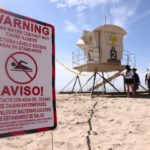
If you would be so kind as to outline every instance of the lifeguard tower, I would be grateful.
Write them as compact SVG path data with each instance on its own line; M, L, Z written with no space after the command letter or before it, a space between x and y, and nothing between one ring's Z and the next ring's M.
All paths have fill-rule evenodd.
M105 24L107 25L101 26L99 27L90 32L91 31L84 31L82 36L81 37L77 42L77 45L84 51L85 59L85 63L74 66L74 69L76 69L81 72L96 72L94 71L101 72L121 71L125 68L124 67L121 63L123 52L123 40L124 36L128 33L125 30L118 26L109 24Z
M83 54L82 59L78 54L78 52L73 52L72 58L73 60L73 68L79 71L80 73L85 72L93 72L94 74L88 79L86 83L82 86L78 75L77 74L76 78L72 91L73 93L77 80L79 81L80 89L75 93L80 92L82 92L83 87L93 78L93 83L92 87L87 91L90 91L93 95L93 91L101 86L104 86L105 92L106 90L105 84L107 83L111 85L118 93L119 91L110 81L119 76L121 72L125 69L125 65L122 65L123 49L123 41L124 37L127 33L124 29L118 26L110 24L106 24L97 28L92 31L86 31L84 30L82 35L79 39L76 44L82 50L78 50L83 52ZM104 74L106 72L114 72L118 71L110 77L105 79ZM96 75L97 75L98 75L104 80L100 82L96 84L95 85Z

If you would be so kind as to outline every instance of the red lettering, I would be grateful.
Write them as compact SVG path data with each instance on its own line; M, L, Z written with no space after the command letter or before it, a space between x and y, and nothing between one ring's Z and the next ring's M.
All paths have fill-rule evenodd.
M39 95L40 93L40 88L36 86L32 89L33 96L34 95Z
M41 96L43 96L43 87L41 87Z
M43 27L42 30L43 34L45 35L49 35L49 29L47 27Z
M23 29L26 29L28 32L30 29L30 23L29 22L25 22L24 20L23 25Z
M23 88L21 86L20 91L20 96L24 95L23 94Z
M10 88L11 90L13 95L16 95L19 88L18 85L15 89L12 85Z
M41 32L41 26L37 26L35 23L35 31L34 32L42 33Z
M8 25L12 27L14 27L28 31L30 31L36 33L45 35L49 35L50 33L49 28L47 26L43 26L38 23L33 23L29 21L25 20L22 20L16 17L16 18L13 16L9 16L2 14L0 16L0 24Z
M9 16L8 15L5 19L3 24L5 24L3 25L7 24L11 26L12 26L11 20Z
M1 94L1 96L5 95L5 94L10 96L11 94L9 90L8 86L5 86L2 91Z
M31 22L31 30L33 33L34 29L34 26Z
M7 95L8 96L12 96L21 95L19 96L25 95L27 96L32 95L36 96L39 95L43 96L43 87L33 86L35 87L26 86L22 87L24 86L4 86L4 87L1 92L1 96Z
M14 18L14 27L22 28L21 27L21 20L17 19Z
M24 93L26 95L31 95L30 87L28 86L27 86L23 89L25 90Z

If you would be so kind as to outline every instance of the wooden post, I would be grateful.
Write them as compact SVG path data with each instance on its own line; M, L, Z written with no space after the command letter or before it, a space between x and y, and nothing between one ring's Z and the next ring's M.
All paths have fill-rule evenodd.
M81 90L82 93L82 88L79 76L78 75L78 80Z
M72 89L72 94L73 92L78 78L78 75L77 75Z
M94 91L94 87L96 78L97 71L95 71L94 75L93 84L91 92L91 98L92 96Z
M106 93L106 87L104 79L105 79L104 74L104 72L102 72L103 83L104 89L104 93Z

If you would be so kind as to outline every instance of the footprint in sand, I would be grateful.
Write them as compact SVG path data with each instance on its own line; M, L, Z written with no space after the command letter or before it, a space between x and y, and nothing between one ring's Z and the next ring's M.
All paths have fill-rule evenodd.
M65 142L54 142L55 146L58 148L62 147L61 146L65 144Z

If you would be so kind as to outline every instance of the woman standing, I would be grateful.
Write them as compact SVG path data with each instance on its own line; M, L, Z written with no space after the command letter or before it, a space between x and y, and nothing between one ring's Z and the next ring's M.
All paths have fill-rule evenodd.
M134 84L134 74L129 65L126 66L126 71L124 76L125 80L125 82L127 89L127 96L130 97L130 90L131 88L132 96L135 97L135 93Z

